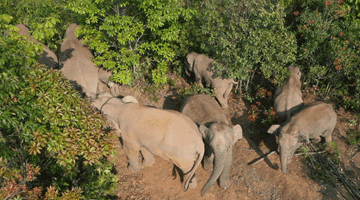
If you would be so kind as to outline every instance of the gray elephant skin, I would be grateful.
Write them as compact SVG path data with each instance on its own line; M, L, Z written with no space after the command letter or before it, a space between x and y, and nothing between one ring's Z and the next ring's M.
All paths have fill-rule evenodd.
M321 102L316 102L305 106L297 113L286 121L281 126L277 124L270 127L267 133L275 134L279 135L279 149L281 164L281 168L283 173L287 173L287 164L290 164L295 151L301 146L304 141L309 143L309 139L316 138L320 136L324 137L327 143L331 141L332 137L331 135L335 127L337 120L337 115L331 105Z
M87 97L94 98L96 94L103 91L104 87L103 85L108 83L111 72L105 70L105 69L96 67L92 61L92 54L89 48L83 44L81 40L76 37L75 31L79 26L74 23L67 28L66 32L66 36L61 46L60 59L60 68L62 72L66 78L73 82L77 90L84 92Z
M40 56L39 60L37 61L41 64L43 64L48 68L57 69L58 67L58 59L55 53L52 51L44 44L39 41L34 39L30 34L29 36L29 30L25 25L21 24L16 24L18 25L14 25L19 29L18 33L21 35L27 36L28 37L30 41L34 42L35 44L39 44L43 46L43 52L39 54Z
M237 140L242 138L242 129L239 124L231 128L221 108L214 98L204 94L197 95L186 98L180 111L191 118L195 123L199 125L199 129L205 143L204 170L213 172L207 182L204 186L201 192L204 196L208 189L218 180L221 188L225 189L229 188L231 183L230 178L230 173L232 162L232 149L233 145Z
M227 104L229 94L231 91L234 84L238 84L232 79L214 78L213 76L213 72L209 70L216 61L212 59L205 55L193 52L188 54L185 61L185 72L189 77L193 72L195 75L195 79L196 83L203 87L202 79L209 85L216 90L216 97L218 101L223 109L228 109L228 102Z
M116 129L121 136L123 141L123 148L129 162L128 169L134 173L139 171L141 167L139 152L143 158L143 164L150 167L155 161L154 154L163 158L163 159L172 161L176 166L182 170L184 177L183 185L185 189L197 187L197 183L195 175L195 171L201 163L205 150L201 135L195 123L188 117L176 111L169 111L151 107L143 106L137 103L128 103L124 102L120 99L116 98L109 92L104 92L97 95L97 98L93 100L92 104L107 116L108 120L111 122L111 126ZM134 100L127 98L130 102Z
M294 112L295 113L300 108L304 105L302 97L301 86L301 72L299 68L294 66L290 66L287 68L291 73L291 74L286 81L282 86L276 89L274 97L274 108L276 112L278 115L278 123L280 124L286 121L286 119L290 118Z

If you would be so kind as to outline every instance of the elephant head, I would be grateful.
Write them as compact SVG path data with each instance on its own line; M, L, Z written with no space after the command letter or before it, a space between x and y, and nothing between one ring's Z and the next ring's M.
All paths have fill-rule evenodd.
M198 55L197 53L193 52L191 53L186 56L185 63L185 72L188 77L192 76L191 75L192 70L193 72L193 66L195 59Z
M292 71L292 75L296 75L300 81L301 77L301 72L299 67L289 66L288 65L288 69L291 73Z
M212 123L208 128L204 125L200 125L199 129L209 150L210 150L212 155L208 158L204 157L204 165L209 162L214 165L212 174L203 188L201 192L203 196L209 188L219 179L219 184L221 188L226 189L230 186L230 171L232 163L232 146L237 140L242 138L242 130L240 125L237 125L232 128L226 123L222 122L217 123Z
M73 34L75 35L75 30L80 27L75 23L71 23L73 24L70 24L66 31L66 35Z
M279 136L279 142L278 151L280 155L281 167L281 169L283 173L287 173L287 164L290 164L292 156L301 143L299 141L299 134L296 133L296 129L293 129L293 131L285 133L282 133L282 128L281 126L277 124L278 125L273 125L268 131L268 133L273 134Z
M298 147L298 137L293 135L285 134L281 134L279 137L279 149L281 165L281 169L283 173L287 173L287 164L290 164L292 156Z

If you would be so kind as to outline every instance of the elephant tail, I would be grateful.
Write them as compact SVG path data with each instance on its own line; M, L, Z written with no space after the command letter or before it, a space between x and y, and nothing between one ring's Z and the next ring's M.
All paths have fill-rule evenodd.
M185 189L185 191L187 191L189 187L190 182L194 176L196 170L201 163L203 157L205 152L204 147L203 147L198 151L197 152L197 156L198 156L194 164L194 165L190 171L186 173L189 173L188 179L186 180L184 180L183 186Z

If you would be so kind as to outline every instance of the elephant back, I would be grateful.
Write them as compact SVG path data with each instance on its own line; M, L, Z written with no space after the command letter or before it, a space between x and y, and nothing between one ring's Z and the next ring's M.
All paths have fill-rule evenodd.
M227 124L229 124L220 106L214 98L210 96L203 94L199 94L197 95L191 96L186 99L185 100L180 110L181 112L182 113L189 117L196 123L200 125L203 125L207 123L214 122L224 122Z

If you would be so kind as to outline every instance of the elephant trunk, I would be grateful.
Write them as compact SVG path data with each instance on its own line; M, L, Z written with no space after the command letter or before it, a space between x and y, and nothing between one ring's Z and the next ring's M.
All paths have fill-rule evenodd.
M210 177L202 189L201 193L203 197L209 188L210 189L222 173L225 165L225 161L227 160L227 156L226 152L222 152L224 153L214 153L214 168L212 173Z
M288 155L287 157L287 152L280 144L280 154L281 168L283 173L287 173L287 161Z

